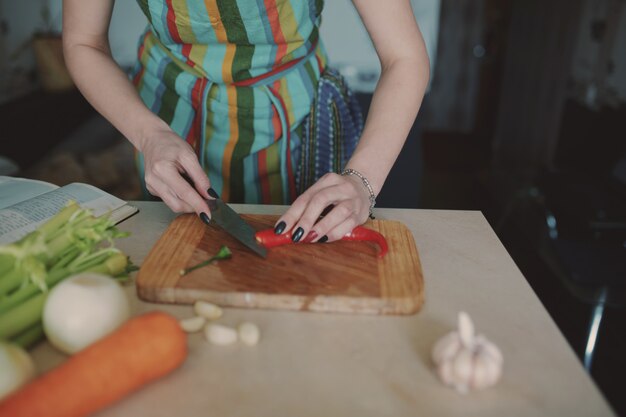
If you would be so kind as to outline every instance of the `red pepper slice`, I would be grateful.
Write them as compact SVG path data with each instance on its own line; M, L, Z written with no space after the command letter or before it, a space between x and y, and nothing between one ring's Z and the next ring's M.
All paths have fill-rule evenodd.
M388 251L388 246L385 237L378 232L361 226L356 226L351 232L344 236L341 240L350 241L367 241L375 243L379 246L378 258L383 258ZM279 235L276 235L273 229L268 229L257 232L255 235L257 241L267 248L270 248L294 243L292 240L292 230Z
M350 241L369 241L377 244L379 247L378 257L383 258L388 251L388 247L387 242L384 236L380 233L374 230L366 228L362 226L356 226L351 232L344 236L341 240Z

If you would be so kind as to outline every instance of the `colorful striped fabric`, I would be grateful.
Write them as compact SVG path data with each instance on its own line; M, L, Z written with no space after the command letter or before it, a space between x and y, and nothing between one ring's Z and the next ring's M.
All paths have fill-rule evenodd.
M214 188L225 201L272 204L288 204L296 197L296 164L300 163L304 121L310 112L320 77L326 66L326 57L318 32L324 0L137 0L150 23L139 43L139 60L133 75L133 80L145 104L171 126L174 131L192 145ZM143 170L142 156L138 155L139 168Z

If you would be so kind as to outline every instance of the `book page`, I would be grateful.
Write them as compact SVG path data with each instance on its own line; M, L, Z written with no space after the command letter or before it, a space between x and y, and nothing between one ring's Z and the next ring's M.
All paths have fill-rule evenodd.
M81 207L91 209L96 217L106 214L126 205L126 202L95 187L85 184L73 183L18 203L4 209L0 210L0 244L15 241L32 231L58 212L71 200L76 201Z
M0 210L22 201L29 199L55 189L59 188L58 186L42 181L4 176L0 176Z

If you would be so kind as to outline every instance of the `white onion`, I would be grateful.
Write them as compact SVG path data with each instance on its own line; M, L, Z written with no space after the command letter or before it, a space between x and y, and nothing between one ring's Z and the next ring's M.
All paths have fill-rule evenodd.
M16 345L0 341L0 400L34 377L35 373L35 366L31 358L25 350Z
M128 299L124 291L116 281L108 276L92 273L81 273L65 280L52 289L44 307L43 318L44 331L51 344L65 353L72 354L82 349L113 331L130 317L130 307Z

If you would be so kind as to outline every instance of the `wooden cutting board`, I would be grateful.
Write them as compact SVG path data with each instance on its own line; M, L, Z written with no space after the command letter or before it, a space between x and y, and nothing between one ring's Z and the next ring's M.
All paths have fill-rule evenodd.
M414 314L423 304L423 279L419 257L411 232L400 222L384 220L368 221L366 226L382 233L388 241L389 253L382 259L376 258L377 246L368 242L340 242L309 244L301 243L269 249L267 259L262 259L215 225L206 226L193 214L178 216L163 234L143 263L136 279L137 293L141 299L152 302L190 304L198 300L205 300L224 306L329 312L383 314ZM227 245L233 254L231 259L219 261L183 276L179 275L180 270L203 261L216 254L222 245ZM241 215L257 230L273 227L278 216L256 215Z

